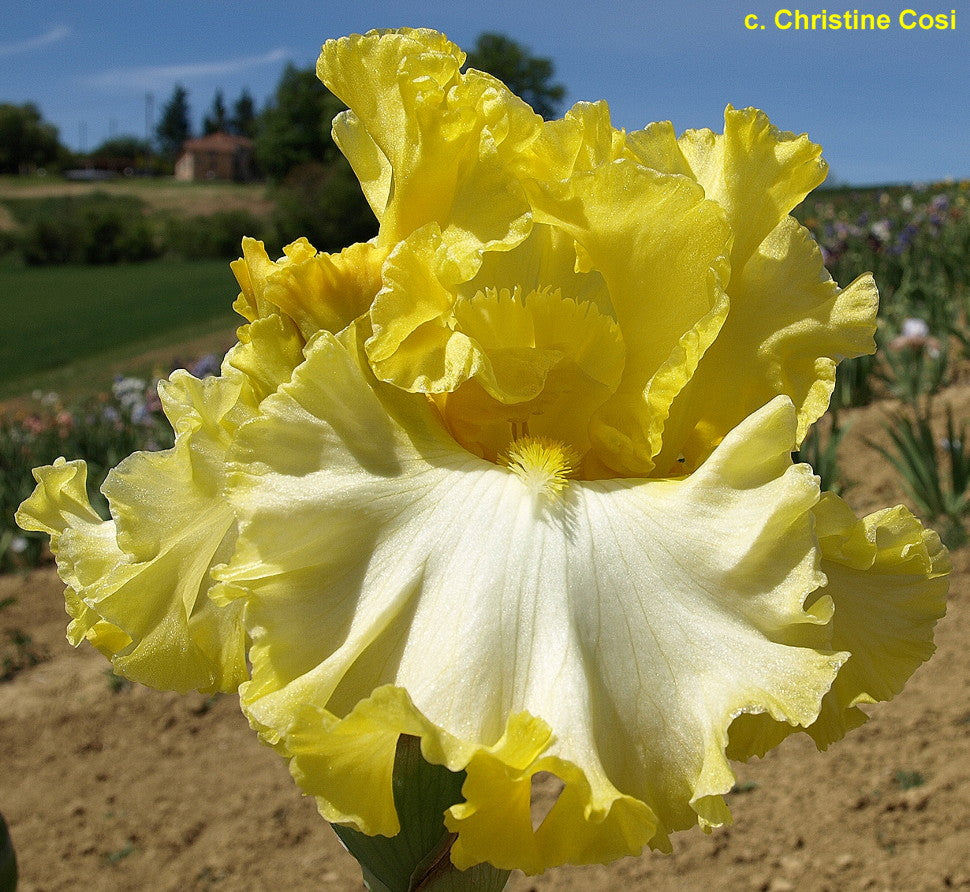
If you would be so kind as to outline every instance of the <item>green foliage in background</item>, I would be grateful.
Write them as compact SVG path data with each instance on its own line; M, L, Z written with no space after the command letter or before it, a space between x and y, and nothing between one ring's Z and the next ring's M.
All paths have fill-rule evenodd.
M466 66L487 72L504 82L510 90L531 105L535 112L547 120L558 117L566 92L565 85L551 82L556 72L551 58L534 56L529 49L506 35L492 32L486 32L479 35L474 46L467 53Z
M18 256L26 266L81 265L98 265L141 262L164 256L190 260L216 258L228 261L239 257L242 237L269 238L271 226L251 212L240 209L220 210L210 214L190 216L168 214L149 216L143 200L134 196L94 192L77 196L66 195L37 198L8 198L0 200L19 224L19 229L8 233L0 246L0 252Z
M40 111L34 104L17 105L8 103L0 103L0 174L21 174L52 165L60 167L68 152L59 144L57 127L43 121Z
M946 412L946 434L937 440L929 416L897 412L885 429L891 441L891 449L870 443L899 473L904 489L922 517L939 531L944 544L951 548L965 545L968 538L965 523L970 507L970 450L966 441L967 423L954 423L952 409L948 406Z
M294 168L272 192L276 207L273 219L276 235L275 246L278 250L298 236L305 236L319 251L337 252L351 243L370 240L377 232L377 221L365 199L347 161L341 156L329 165L310 163Z
M162 155L174 160L182 145L191 136L192 131L188 98L188 91L181 85L176 85L171 96L166 104L162 107L160 119L155 131L156 140Z
M314 68L298 68L291 64L286 67L270 103L260 116L255 129L255 151L257 166L271 181L280 182L294 169L307 164L330 165L340 154L331 136L332 119L347 107L318 80Z

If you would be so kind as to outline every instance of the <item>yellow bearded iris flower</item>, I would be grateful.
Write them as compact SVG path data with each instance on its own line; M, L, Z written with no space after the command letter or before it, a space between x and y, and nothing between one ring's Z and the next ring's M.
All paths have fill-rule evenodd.
M275 262L252 240L234 267L242 289L236 307L247 321L218 378L203 383L179 372L163 392L178 439L169 453L132 456L108 478L112 520L101 522L87 504L80 462L38 469L39 486L17 515L22 526L50 532L68 594L72 642L87 637L130 676L161 687L240 688L243 711L328 819L374 835L399 831L390 778L399 734L418 736L425 760L467 773L460 802L445 815L459 868L483 862L533 873L561 863L601 862L652 847L668 850L671 831L729 820L724 798L734 779L728 758L748 759L802 729L824 747L864 720L859 704L890 698L932 650L932 627L943 612L948 558L937 537L899 507L859 520L790 455L827 406L838 359L872 351L877 294L868 274L841 290L825 272L818 247L788 213L826 174L817 145L774 128L760 111L727 109L723 134L692 130L677 139L669 123L628 134L612 127L605 104L579 104L560 121L544 122L492 76L462 68L463 53L434 31L408 30L349 37L324 45L318 74L349 107L333 128L381 225L375 241L327 256L298 240ZM531 784L540 772L558 776L563 792L538 828L530 817Z

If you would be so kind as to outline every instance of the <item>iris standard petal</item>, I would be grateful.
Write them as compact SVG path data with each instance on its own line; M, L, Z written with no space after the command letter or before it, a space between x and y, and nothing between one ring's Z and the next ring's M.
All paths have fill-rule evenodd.
M464 257L471 258L474 247L493 248L518 243L528 232L528 205L509 162L537 136L542 120L497 79L476 70L460 72L465 53L437 33L415 28L355 35L325 44L316 69L321 79L352 111L336 125L335 134L362 183L381 224L378 245L391 246L428 223L436 222Z
M704 200L703 191L685 177L659 174L628 159L620 159L559 183L535 183L528 187L537 219L570 234L581 248L576 267L599 272L606 284L617 323L628 346L622 378L615 397L598 414L591 431L598 456L615 473L634 476L650 473L661 446L661 434L670 404L690 379L702 354L715 339L729 309L722 290L728 279L727 254L730 248L730 232L717 205Z
M798 413L797 443L801 443L809 427L826 411L834 385L837 363L843 359L873 352L878 295L871 275L865 274L841 290L824 268L820 249L806 229L787 216L768 236L740 271L734 273L728 291L731 309L713 344L700 360L688 386L672 406L664 434L664 449L656 467L668 470L679 455L686 455L688 467L696 467L727 432L752 412L779 394L793 400Z
M679 140L680 149L698 183L703 187L706 195L724 209L734 235L731 263L733 269L740 269L765 238L806 195L824 181L828 166L821 157L821 147L811 142L807 136L781 131L772 124L765 113L754 108L736 109L727 107L723 134L715 134L709 130L688 130Z

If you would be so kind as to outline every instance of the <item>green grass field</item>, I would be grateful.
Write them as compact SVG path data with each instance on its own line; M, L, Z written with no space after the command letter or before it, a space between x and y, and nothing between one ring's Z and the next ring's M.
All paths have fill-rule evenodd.
M49 372L60 370L61 379L68 383L79 375L96 378L98 369L156 348L194 340L209 333L229 330L241 321L230 308L239 289L226 261L158 261L148 263L113 266L20 268L0 266L0 298L5 326L0 345L0 398L16 397L48 383Z

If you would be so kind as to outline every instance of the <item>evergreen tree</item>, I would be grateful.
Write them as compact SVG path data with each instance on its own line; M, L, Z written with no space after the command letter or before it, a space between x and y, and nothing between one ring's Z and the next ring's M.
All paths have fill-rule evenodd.
M207 135L218 132L225 132L228 128L228 117L222 90L216 90L211 111L205 115L203 121L203 133Z
M467 53L466 67L474 68L491 74L504 82L509 89L531 105L534 110L545 119L556 117L566 92L564 85L550 82L555 72L554 64L550 58L533 56L527 48L503 34L487 32L480 34L473 49Z
M188 94L185 88L177 84L171 97L162 110L160 121L156 128L156 135L161 153L173 158L179 151L183 143L191 137L190 110L188 102Z
M256 130L256 113L255 100L245 87L239 97L233 105L229 126L232 132L242 136L253 138Z

